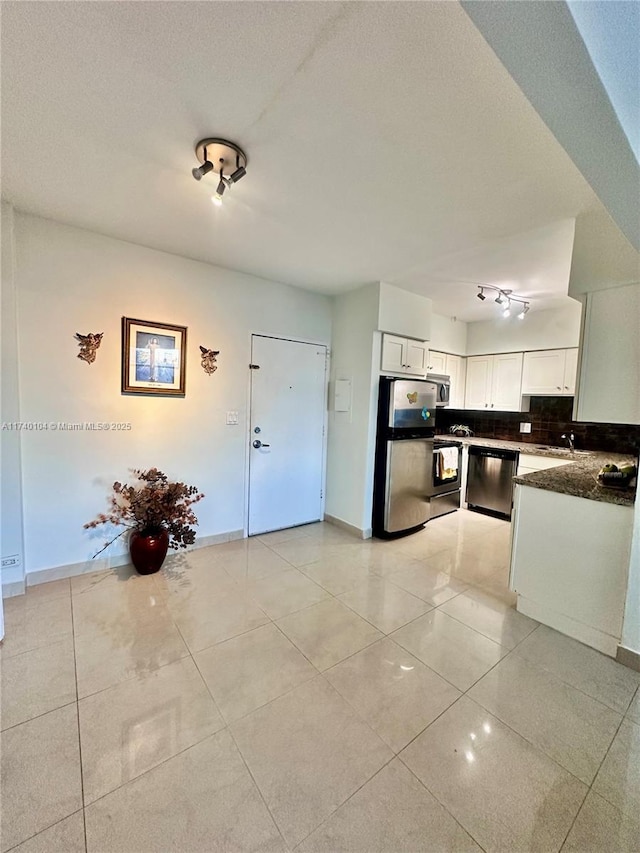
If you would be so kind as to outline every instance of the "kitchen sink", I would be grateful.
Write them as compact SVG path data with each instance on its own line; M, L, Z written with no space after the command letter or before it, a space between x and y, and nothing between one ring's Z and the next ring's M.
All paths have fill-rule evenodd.
M579 457L585 457L591 455L589 451L579 450L571 450L568 448L554 446L538 445L534 445L532 449L542 451L551 455L562 457L574 458Z

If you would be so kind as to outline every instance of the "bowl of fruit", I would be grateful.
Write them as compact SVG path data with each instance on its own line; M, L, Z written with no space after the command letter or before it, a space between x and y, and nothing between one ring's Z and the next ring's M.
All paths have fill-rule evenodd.
M608 463L601 468L597 476L598 483L606 487L623 488L629 487L634 479L637 475L637 469L636 465L632 463L628 463L618 466L613 463Z

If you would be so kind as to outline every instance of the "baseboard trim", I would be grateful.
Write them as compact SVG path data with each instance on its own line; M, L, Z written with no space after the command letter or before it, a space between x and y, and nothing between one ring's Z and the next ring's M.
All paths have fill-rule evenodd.
M43 569L27 573L25 580L27 587L71 577L118 568L130 564L129 554L122 554L111 557ZM186 550L190 551L244 538L244 531L240 529L196 538L195 543ZM13 584L3 585L3 597L25 593L25 582L18 582ZM21 584L21 589L7 593L7 587L14 587Z
M129 564L130 560L127 553L97 560L91 560L33 571L26 574L26 586L28 587L76 576L118 568Z
M9 582L2 585L2 598L8 598L24 594L25 590L25 580L19 580L17 581Z
M615 658L619 642L619 638L614 637L596 628L586 625L553 610L549 607L533 601L519 594L517 600L517 610L522 613L588 646L597 650L610 657Z
M616 654L616 660L620 663L636 671L640 672L640 653L620 645L619 644Z
M362 539L368 539L372 537L372 528L367 528L363 529L349 523L339 518L326 513L324 515L324 521L345 530Z

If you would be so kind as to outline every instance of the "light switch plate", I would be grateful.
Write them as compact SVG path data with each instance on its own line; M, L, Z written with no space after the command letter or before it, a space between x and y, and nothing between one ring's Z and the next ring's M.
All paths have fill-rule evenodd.
M226 425L238 425L238 411L228 411L226 414Z
M520 425L520 433L529 433L529 435L532 431L532 427L531 423L521 422Z

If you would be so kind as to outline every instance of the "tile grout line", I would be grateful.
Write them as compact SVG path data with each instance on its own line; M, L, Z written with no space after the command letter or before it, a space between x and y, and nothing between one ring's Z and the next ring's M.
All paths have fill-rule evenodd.
M0 736L11 731L19 726L32 722L56 711L61 710L77 703L78 699L73 699L55 707L14 724L5 728L0 731Z
M69 818L84 811L84 807L81 807L70 814L58 820L41 830L40 830L33 835L26 838L11 847L6 849L3 853L11 853L24 844L36 838L40 835L56 826L57 826ZM84 823L84 816L83 821Z
M74 668L76 695L76 711L78 734L79 764L80 774L82 811L83 823L84 843L85 851L87 851L87 837L84 788L84 772L82 756L82 743L80 721L78 681L76 646L75 624L74 619L74 608L73 597L71 593L71 583L69 590L71 615L73 646L74 662Z
M229 723L218 706L214 696L195 659L192 654L193 662L204 684L205 688L209 694L221 718L226 723L222 731L226 730L231 738L236 750L260 797L277 831L286 847L290 847L286 842L278 824L267 803L262 792L255 779L239 747L234 734ZM212 737L219 733L215 733Z

